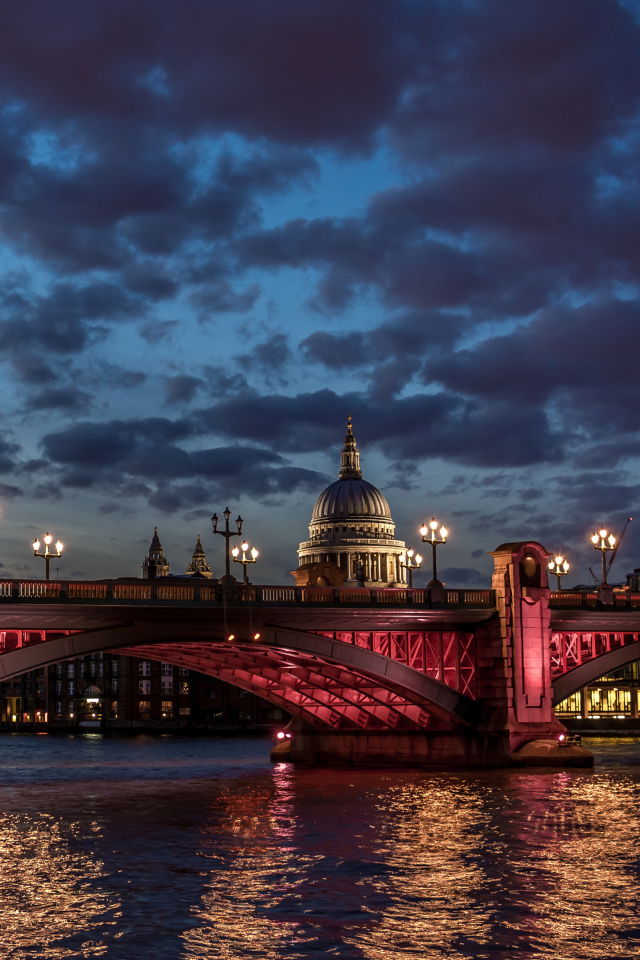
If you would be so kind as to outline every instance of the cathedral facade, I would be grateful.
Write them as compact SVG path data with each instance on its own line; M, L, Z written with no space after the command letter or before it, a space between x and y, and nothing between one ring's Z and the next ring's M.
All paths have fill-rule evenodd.
M360 466L360 457L349 416L338 479L332 483L321 493L316 502L309 527L309 540L300 543L298 552L299 568L293 575L302 583L301 572L323 563L339 568L344 584L386 587L398 587L406 585L405 569L400 565L400 557L406 550L405 542L395 539L395 526L387 500L377 488L363 478Z

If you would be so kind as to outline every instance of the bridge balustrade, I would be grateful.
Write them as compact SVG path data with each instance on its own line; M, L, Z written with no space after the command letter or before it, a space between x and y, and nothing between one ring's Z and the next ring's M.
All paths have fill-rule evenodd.
M0 600L34 600L94 602L202 602L222 604L224 586L219 582L164 582L164 577L153 580L81 581L32 581L10 580L0 581ZM227 602L250 602L269 604L328 604L348 606L373 605L405 606L412 605L430 605L428 590L407 588L307 587L234 583L227 590L225 598ZM444 602L433 606L448 607L495 607L495 600L493 590L473 590L445 589Z
M579 608L597 608L600 604L599 597L597 592L584 593L580 592L567 592L551 591L549 601L550 607L555 609L564 607ZM625 593L613 593L613 605L618 609L637 609L640 605L640 594Z
M56 581L37 581L33 582L20 582L19 587L19 596L25 598L36 598L59 599L61 591L61 583Z

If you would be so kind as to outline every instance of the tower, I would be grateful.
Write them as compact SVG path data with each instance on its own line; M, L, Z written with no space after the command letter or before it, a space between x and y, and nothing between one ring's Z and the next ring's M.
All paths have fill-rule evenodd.
M154 527L154 534L150 545L148 554L142 565L142 576L146 579L151 579L168 575L170 571L170 565L168 559L164 556L162 547L158 535L157 527Z
M210 567L206 560L205 553L200 540L200 535L198 535L196 544L193 553L192 558L186 570L186 574L190 575L195 574L209 578L212 578L212 572Z

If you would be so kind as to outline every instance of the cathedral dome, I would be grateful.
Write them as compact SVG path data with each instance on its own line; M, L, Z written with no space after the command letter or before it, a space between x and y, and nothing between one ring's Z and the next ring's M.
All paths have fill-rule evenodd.
M321 520L342 520L348 518L362 518L391 520L391 513L387 500L375 486L361 478L343 478L335 481L326 488L317 499L312 516L312 523Z
M342 451L339 478L324 489L315 504L309 529L309 540L300 543L298 552L299 568L303 567L308 575L315 574L322 564L332 564L338 569L346 584L363 586L368 583L383 587L403 586L406 581L400 559L406 548L405 542L395 539L395 527L388 502L380 490L362 477L359 455L349 416L346 436Z

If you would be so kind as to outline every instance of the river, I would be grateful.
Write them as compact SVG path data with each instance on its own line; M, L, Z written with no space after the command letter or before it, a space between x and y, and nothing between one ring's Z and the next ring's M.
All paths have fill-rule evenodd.
M255 958L448 958L529 958L638 958L640 954L640 739L583 741L597 756L594 770L509 770L433 774L418 770L297 769L268 763L270 740L246 738L104 738L98 734L64 737L30 734L0 735L0 956L5 960L104 958L111 960L175 960Z

